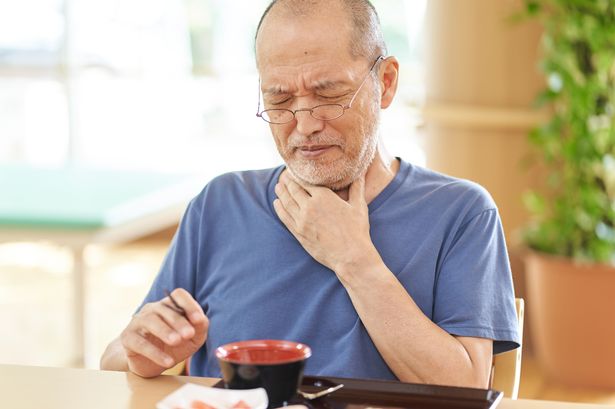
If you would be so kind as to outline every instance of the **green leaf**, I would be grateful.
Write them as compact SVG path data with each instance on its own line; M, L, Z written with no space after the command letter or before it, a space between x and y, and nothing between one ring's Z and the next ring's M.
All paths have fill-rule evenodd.
M540 67L545 74L547 87L536 96L535 106L549 109L552 115L549 121L533 129L528 136L534 150L534 158L541 158L548 175L544 181L545 195L530 191L523 195L523 202L533 217L524 234L524 239L533 248L550 253L596 261L615 262L615 0L525 0L521 13L542 22L544 29Z
M536 16L539 12L541 10L541 6L539 2L535 0L526 0L526 11L528 15L532 16Z

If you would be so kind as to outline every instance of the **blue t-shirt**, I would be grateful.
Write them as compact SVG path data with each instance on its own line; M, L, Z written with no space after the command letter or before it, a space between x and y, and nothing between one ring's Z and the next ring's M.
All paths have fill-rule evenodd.
M333 272L313 259L281 222L273 209L274 187L284 166L272 169L229 173L213 179L189 205L159 273L144 302L154 302L164 297L163 289L186 288L202 306L206 306L210 324L207 342L191 359L190 375L221 377L214 351L221 344L248 339L286 339L305 343L311 347L313 353L306 366L306 374L378 379L396 379L377 350L354 308L346 291ZM370 232L372 240L388 268L392 271L425 315L450 334L494 339L495 354L519 346L512 279L501 224L495 204L487 192L477 184L453 178L401 161L399 171L393 180L369 205Z

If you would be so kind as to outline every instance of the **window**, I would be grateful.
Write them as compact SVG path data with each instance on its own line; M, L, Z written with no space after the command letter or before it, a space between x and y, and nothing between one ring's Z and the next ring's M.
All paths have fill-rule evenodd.
M266 124L254 117L257 77L253 56L253 37L258 17L269 1L232 2L221 0L37 0L0 0L0 161L61 165L67 162L112 168L195 172L211 176L229 170L274 166L280 162ZM382 126L391 152L420 163L424 161L412 138L418 119L411 107L422 100L422 63L420 31L426 0L381 0L373 2L380 13L389 48L402 62L402 81L397 103L384 113Z

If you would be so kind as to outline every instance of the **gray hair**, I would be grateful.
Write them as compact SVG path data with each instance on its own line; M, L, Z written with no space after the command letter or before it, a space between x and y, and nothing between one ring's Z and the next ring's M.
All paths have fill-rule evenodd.
M387 56L387 49L382 32L379 18L376 10L369 0L338 0L351 17L352 33L350 41L350 53L355 58L375 59L379 56ZM295 17L301 17L315 13L319 6L323 3L330 4L331 0L319 1L321 0L273 0L268 6L261 17L256 31L255 40L255 44L264 20L271 10L277 6L284 7L284 11Z

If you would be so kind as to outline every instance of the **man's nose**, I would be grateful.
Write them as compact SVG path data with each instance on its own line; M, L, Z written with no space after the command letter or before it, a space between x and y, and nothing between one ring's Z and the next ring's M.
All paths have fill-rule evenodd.
M325 125L325 121L319 120L313 117L309 109L300 109L295 112L296 124L296 129L300 134L304 136L308 136L316 132L322 131Z

